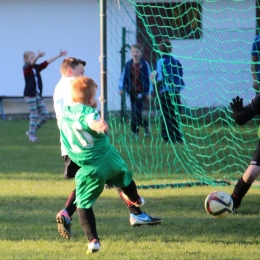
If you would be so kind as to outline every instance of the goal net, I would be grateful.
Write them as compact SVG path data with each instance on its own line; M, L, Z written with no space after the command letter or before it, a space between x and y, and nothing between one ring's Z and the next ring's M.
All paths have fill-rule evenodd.
M134 172L134 178L140 180L144 184L177 183L185 182L190 183L198 181L213 184L219 179L229 181L238 177L244 172L250 161L258 141L258 117L244 126L239 126L233 121L230 103L234 97L239 96L244 98L244 104L248 104L256 93L253 87L251 68L251 53L258 21L258 4L253 0L243 1L210 0L196 1L149 1L141 0L137 1L127 0L121 1L107 0L107 11L108 113L110 128L109 137L127 163L130 171ZM164 116L162 109L162 95L159 84L155 84L153 98L150 102L145 101L143 116L149 123L151 132L149 137L144 136L145 129L140 125L139 138L132 136L131 123L131 102L127 93L119 94L118 89L120 77L126 62L131 59L131 46L137 42L143 45L143 57L150 65L152 70L156 70L157 61L162 57L162 53L159 49L159 44L162 39L170 39L173 57L181 63L183 71L183 79L185 86L180 93L180 104L176 103L174 95L170 93L172 105L175 109L175 115L184 143L165 142L161 134L161 127Z

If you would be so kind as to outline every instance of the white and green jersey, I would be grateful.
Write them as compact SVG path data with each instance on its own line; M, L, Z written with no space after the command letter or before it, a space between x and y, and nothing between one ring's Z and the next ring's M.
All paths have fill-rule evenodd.
M102 157L110 147L109 138L103 133L98 133L92 130L91 127L93 120L99 120L100 118L98 112L94 108L81 104L76 104L65 107L62 112L59 116L59 123L62 143L66 150L70 159L76 163L81 166L88 164L97 160Z

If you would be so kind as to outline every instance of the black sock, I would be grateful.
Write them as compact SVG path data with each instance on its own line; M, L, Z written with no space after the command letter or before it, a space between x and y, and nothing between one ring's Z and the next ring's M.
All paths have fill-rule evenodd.
M129 206L128 208L130 213L135 214L133 215L138 215L142 214L142 212L140 208L133 205L134 206Z
M77 209L76 204L74 204L76 198L76 194L75 192L77 191L73 190L75 191L72 191L68 198L66 203L65 208L67 211L69 216L72 217L72 216L76 210Z
M95 215L92 209L93 208L87 209L78 208L77 211L78 211L79 219L80 224L84 231L89 241L93 240L95 238L99 239L98 238L96 227Z
M252 183L246 183L243 179L243 177L241 177L238 181L231 196L232 196L233 202L233 206L236 210L239 207L243 198L249 189L251 187Z
M133 200L133 202L138 200L139 198L139 196L137 192L137 188L135 182L132 180L130 184L131 185L126 186L128 187L121 188L124 193L124 195L125 193L132 202Z
M135 182L132 179L132 181L129 186L128 186L125 188L117 188L115 189L119 192L117 193L123 192L130 198L129 194L132 194L132 190L135 190L137 195L138 196L136 200L139 198L139 195L137 194L137 190ZM129 210L130 214L138 215L142 214L142 212L140 208L133 205L131 206L127 206ZM135 195L134 193L134 197L136 197ZM127 192L129 193L127 194L126 191ZM129 191L130 189L130 193Z

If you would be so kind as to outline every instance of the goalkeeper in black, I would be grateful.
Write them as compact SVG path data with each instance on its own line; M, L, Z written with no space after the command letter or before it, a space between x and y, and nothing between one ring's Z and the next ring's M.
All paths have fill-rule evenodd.
M238 181L234 188L233 192L231 196L233 200L233 207L234 211L239 207L243 198L255 180L260 174L260 140L258 145L250 163L250 164L243 175ZM253 119L255 115L260 115L260 94L257 94L247 106L243 106L243 98L238 97L234 98L230 104L233 111L234 119L237 124L242 125L246 124L249 120Z

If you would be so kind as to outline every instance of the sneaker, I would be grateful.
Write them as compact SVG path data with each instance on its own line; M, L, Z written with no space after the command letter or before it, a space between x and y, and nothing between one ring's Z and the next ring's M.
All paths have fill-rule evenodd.
M26 135L29 136L29 131L26 131Z
M38 140L36 136L29 136L29 142L37 142Z
M95 238L96 239L91 240L88 244L88 247L87 254L89 254L97 252L100 250L100 244L99 240Z
M138 215L130 214L130 223L132 227L144 225L157 225L161 223L162 223L163 220L159 218L155 218L150 216L143 212L142 214Z
M128 207L130 206L134 206L133 205L137 207L140 207L144 205L145 203L144 199L139 195L138 194L139 198L136 202L131 201L128 197L127 195L122 192L119 193L120 196L125 202Z
M58 231L63 238L70 239L71 235L71 219L66 210L65 209L61 211L56 215L56 221L58 225Z

